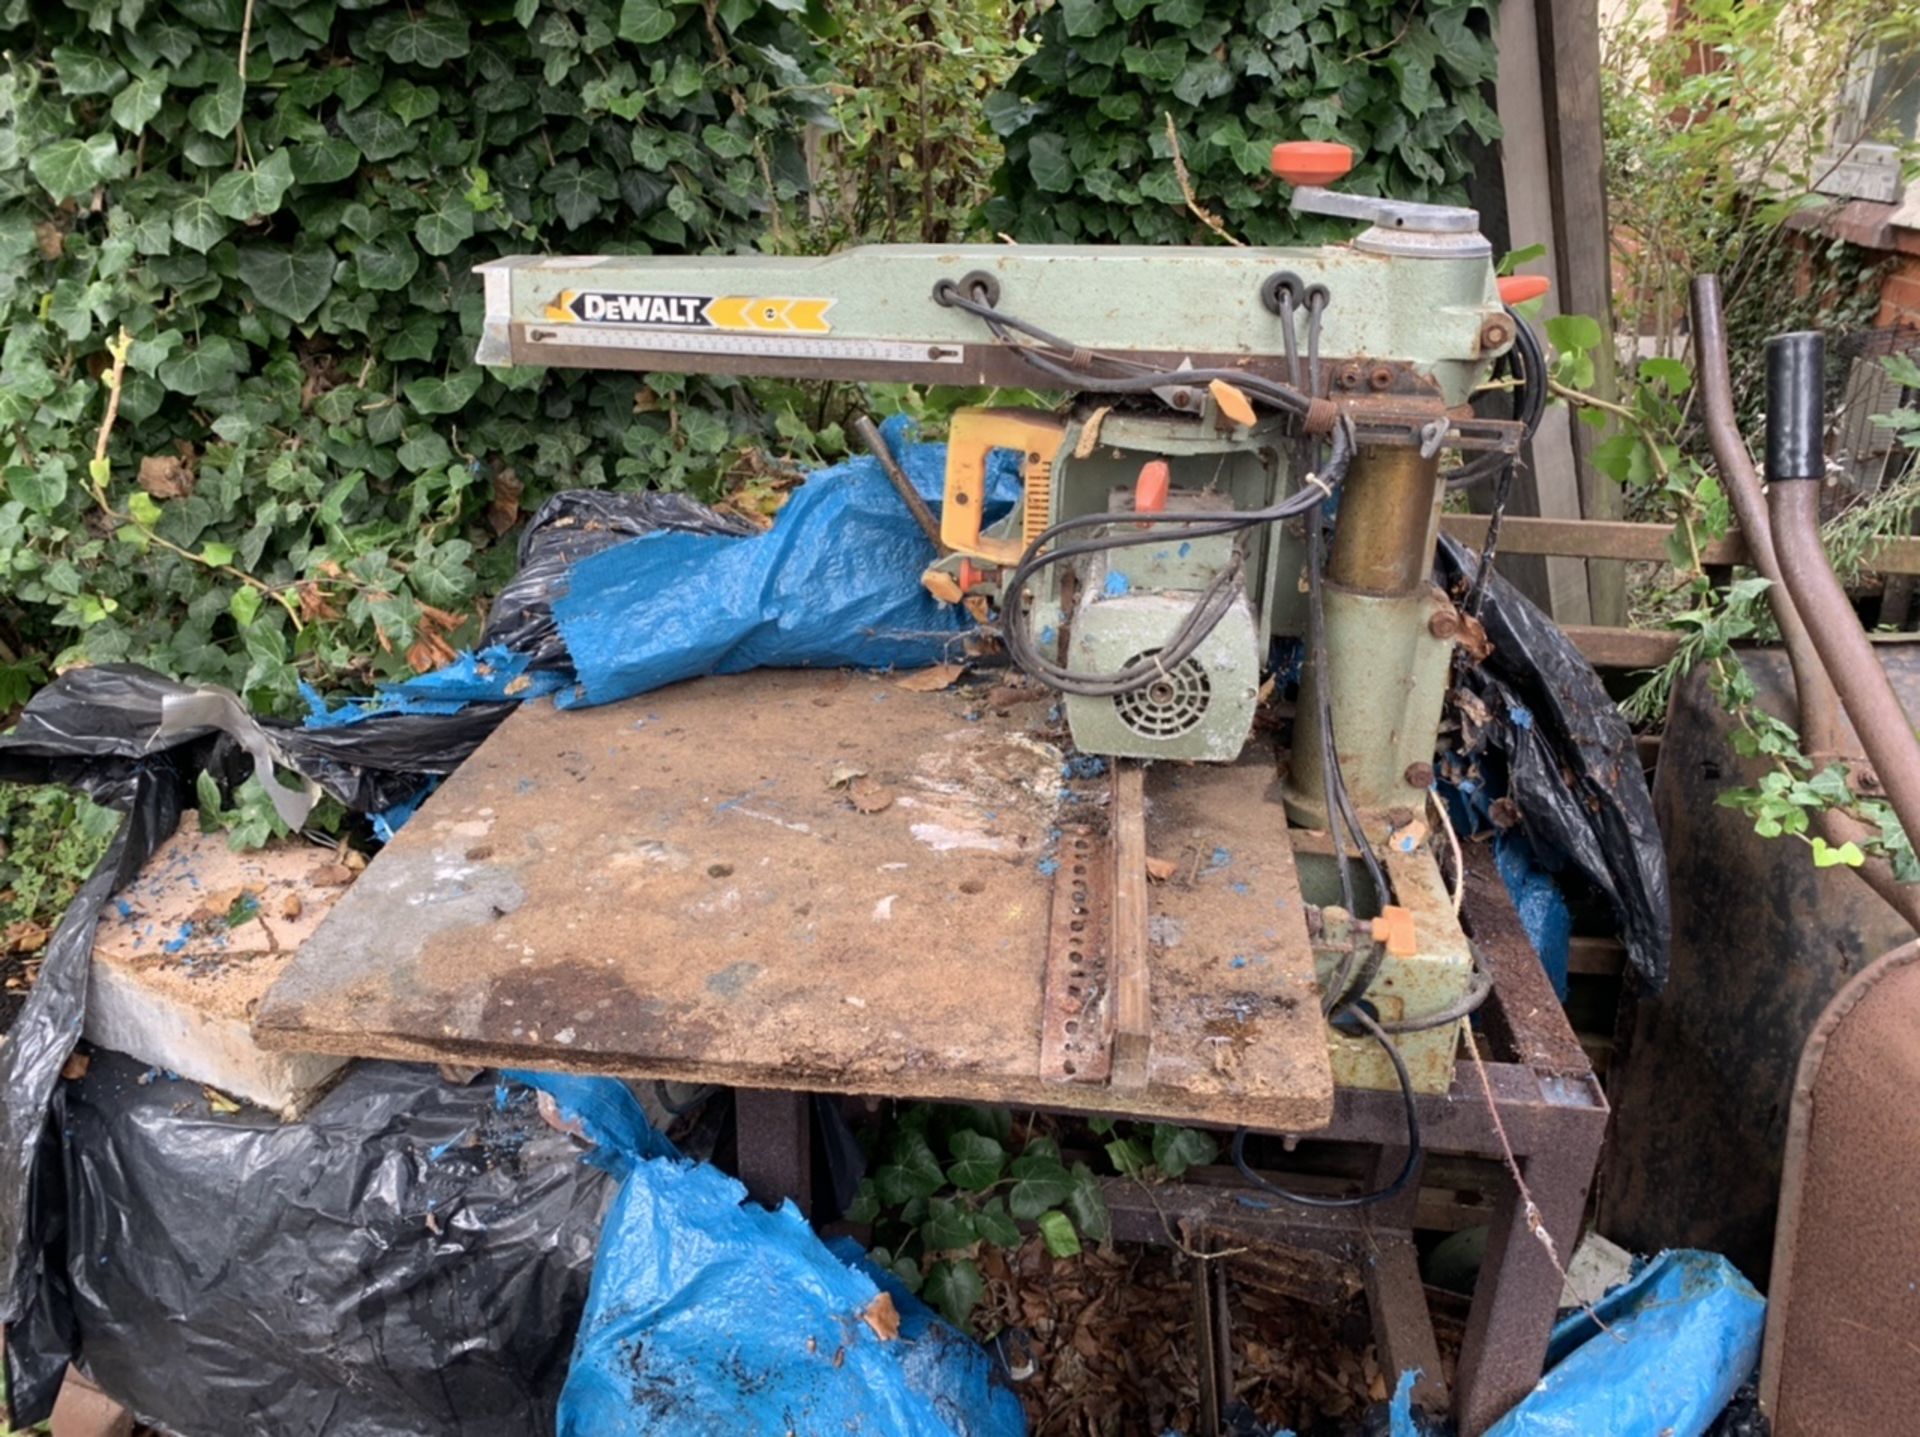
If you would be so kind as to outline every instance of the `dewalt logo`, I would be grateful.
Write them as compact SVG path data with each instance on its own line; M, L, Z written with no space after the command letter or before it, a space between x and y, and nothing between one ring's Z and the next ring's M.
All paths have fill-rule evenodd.
M835 301L828 299L769 296L715 296L646 292L562 291L545 309L545 318L552 323L582 323L687 330L710 330L756 333L825 334L832 330L825 314Z

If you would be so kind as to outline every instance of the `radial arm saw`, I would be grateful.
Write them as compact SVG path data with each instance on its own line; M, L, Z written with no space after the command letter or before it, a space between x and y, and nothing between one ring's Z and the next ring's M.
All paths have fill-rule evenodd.
M1399 987L1393 1011L1410 1017L1460 1006L1474 982L1458 924L1414 926L1375 857L1390 833L1424 812L1459 615L1430 579L1445 477L1492 473L1518 452L1545 385L1539 348L1511 306L1539 290L1498 276L1473 210L1352 195L1330 187L1352 164L1343 146L1294 141L1275 146L1273 165L1297 211L1356 219L1366 226L1350 243L1316 248L880 245L814 258L744 256L512 257L481 266L487 304L481 363L1048 389L1070 396L1060 409L961 409L952 420L939 525L940 555L920 579L935 597L995 617L1015 662L1060 694L1076 748L1116 760L1235 762L1247 746L1276 652L1303 654L1296 721L1279 793L1289 820L1366 859L1365 889L1321 883L1321 969L1332 1011ZM1424 1090L1446 1086L1459 1020L1394 1039ZM1391 1087L1396 1073L1355 1031L1334 1041L1338 1080ZM1024 478L1022 502L990 523L983 514L989 454L1017 453ZM1469 402L1501 366L1511 373L1512 417L1483 418ZM1324 518L1338 513L1323 553Z

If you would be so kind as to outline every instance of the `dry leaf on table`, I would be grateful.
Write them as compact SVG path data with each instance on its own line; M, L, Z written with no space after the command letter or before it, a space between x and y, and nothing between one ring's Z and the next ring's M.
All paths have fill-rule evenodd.
M920 670L895 680L895 687L912 692L931 693L947 689L965 673L966 665L957 663L946 663Z
M849 800L856 811L865 814L879 813L892 805L896 796L892 791L869 777L863 775L849 782L848 789Z
M862 1319L882 1341L893 1341L899 1335L900 1317L889 1293L881 1291L861 1314Z
M1150 880L1163 882L1173 877L1179 870L1179 863L1174 860L1149 855L1145 860L1145 869Z
M85 1077L90 1067L90 1055L74 1052L66 1060L60 1072L61 1079L77 1080Z

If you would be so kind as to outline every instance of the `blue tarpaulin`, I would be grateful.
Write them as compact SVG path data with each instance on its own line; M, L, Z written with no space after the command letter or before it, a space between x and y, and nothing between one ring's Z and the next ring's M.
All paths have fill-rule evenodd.
M690 677L765 667L918 667L949 658L960 636L973 626L964 610L931 599L918 580L935 553L874 459L864 456L818 472L793 493L768 532L745 539L662 530L579 560L553 610L578 680L556 699L564 706L610 703ZM942 494L945 445L903 443L904 424L894 419L885 427L894 452L920 494L937 505ZM1002 512L1019 496L1018 457L1000 450L988 465L988 515Z
M1528 1397L1490 1429L1486 1437L1702 1437L1758 1362L1766 1300L1727 1260L1715 1254L1681 1250L1661 1254L1637 1276L1607 1295L1594 1309L1605 1330L1583 1311L1557 1327L1549 1354L1550 1370Z
M829 1433L886 1437L1025 1437L1019 1400L996 1380L989 1355L868 1262L855 1243L823 1244L791 1202L772 1212L748 1200L741 1184L711 1166L685 1163L647 1123L628 1090L614 1081L517 1071L509 1076L545 1089L597 1145L594 1160L624 1180L602 1228L588 1299L557 1416L559 1437L664 1437L668 1434Z

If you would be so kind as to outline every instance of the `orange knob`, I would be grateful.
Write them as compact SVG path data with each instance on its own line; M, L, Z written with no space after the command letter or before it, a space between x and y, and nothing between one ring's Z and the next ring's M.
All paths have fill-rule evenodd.
M991 578L994 570L977 568L969 558L962 556L958 568L958 588L963 595L971 593L974 588Z
M1539 298L1549 291L1552 282L1545 276L1510 275L1498 279L1497 288L1502 302L1511 307L1527 301Z
M1294 186L1322 186L1342 178L1353 168L1353 155L1350 148L1339 143L1311 141L1291 141L1278 143L1272 148L1271 169L1274 174Z
M1170 487L1170 466L1166 460L1153 460L1143 464L1137 479L1134 498L1135 513L1159 513L1165 510Z

